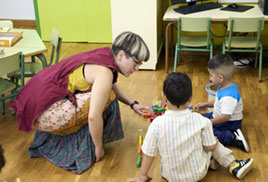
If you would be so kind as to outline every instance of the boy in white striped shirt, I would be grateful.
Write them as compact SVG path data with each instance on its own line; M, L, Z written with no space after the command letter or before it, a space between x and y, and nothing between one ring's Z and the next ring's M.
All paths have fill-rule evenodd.
M142 159L141 173L139 177L131 180L141 182L150 181L152 178L147 175L155 156L159 150L161 162L161 175L170 182L187 182L198 181L205 177L207 173L211 157L218 161L220 165L226 168L237 178L241 179L251 170L253 159L250 158L246 160L235 160L231 150L224 147L215 137L213 133L211 121L200 114L199 113L191 112L187 107L191 100L192 96L192 87L190 78L184 73L170 73L164 82L163 91L163 100L167 105L169 110L166 111L164 115L160 116L153 120L146 134L142 147L143 154Z

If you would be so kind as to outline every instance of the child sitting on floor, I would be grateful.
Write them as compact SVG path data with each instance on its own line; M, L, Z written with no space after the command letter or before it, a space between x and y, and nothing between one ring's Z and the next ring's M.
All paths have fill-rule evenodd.
M192 87L190 78L184 73L170 73L164 82L163 91L163 99L169 108L164 115L157 117L151 124L147 132L142 146L143 158L141 169L140 176L131 180L141 182L149 181L152 178L148 176L148 172L157 153L159 151L161 163L161 175L170 182L188 181L187 182L202 180L207 173L211 158L212 157L219 162L219 164L228 169L231 174L240 179L241 179L251 170L253 159L250 158L246 160L235 160L231 150L223 146L214 135L211 121L200 114L195 112L191 112L187 107L191 100L192 96Z
M208 63L208 70L210 74L211 80L214 84L218 86L218 89L214 100L207 102L199 103L194 107L200 109L207 107L213 107L213 112L202 115L212 120L214 134L223 145L228 146L235 146L247 152L249 151L248 145L242 133L241 128L242 121L243 117L242 110L243 112L243 104L241 96L238 88L236 84L232 79L234 71L234 64L232 59L230 55L224 54L220 54L213 57Z

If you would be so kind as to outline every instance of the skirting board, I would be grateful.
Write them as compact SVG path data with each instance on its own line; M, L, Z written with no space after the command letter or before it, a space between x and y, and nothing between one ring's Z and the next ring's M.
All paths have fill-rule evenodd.
M36 28L36 24L35 20L23 20L19 19L15 20L9 19L9 20L13 21L13 27L16 28L30 28L34 29ZM5 19L0 19L1 20L7 20Z

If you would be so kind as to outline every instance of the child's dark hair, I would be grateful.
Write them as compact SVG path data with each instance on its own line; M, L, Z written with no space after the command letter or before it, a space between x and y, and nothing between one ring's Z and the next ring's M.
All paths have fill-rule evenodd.
M189 100L192 95L192 87L191 80L186 73L174 72L169 74L164 82L163 88L163 92L164 94L167 98L170 103L177 106L178 107L183 104L184 104Z
M4 151L1 145L0 146L0 173L1 171L1 170L4 166L5 164Z
M234 65L233 60L231 56L227 54L219 54L215 56L208 62L208 69L215 70L222 67L227 67L231 66L233 67Z

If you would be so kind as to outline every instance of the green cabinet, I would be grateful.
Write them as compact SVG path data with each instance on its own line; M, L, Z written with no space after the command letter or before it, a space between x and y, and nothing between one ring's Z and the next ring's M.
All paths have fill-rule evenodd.
M54 27L59 30L61 36L65 42L85 42L112 43L111 15L110 4L110 0L55 0L33 0L36 1L35 5L36 13L38 13L39 18L39 22L42 40L48 41L50 40L51 32L52 28Z

